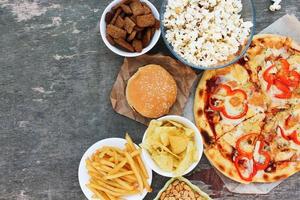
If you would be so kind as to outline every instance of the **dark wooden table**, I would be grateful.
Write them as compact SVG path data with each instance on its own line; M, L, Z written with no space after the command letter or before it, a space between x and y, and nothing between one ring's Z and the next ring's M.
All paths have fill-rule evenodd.
M39 0L35 1L25 0L0 0L0 173L0 200L21 200L44 199L52 200L85 199L78 183L77 172L80 159L85 150L96 141L109 137L124 137L125 130L129 132L137 143L141 142L142 136L146 127L114 112L109 101L109 94L123 59L113 53L105 46L100 37L97 25L100 15L110 0ZM217 199L300 199L300 174L294 175L277 187L267 195L244 195L232 194L223 186L219 184L219 179L212 170L210 165L204 157L198 167L202 174L202 181L215 181L216 185L207 185L203 189ZM271 0L254 0L257 11L257 32L287 13L294 14L300 19L300 0L283 0L281 10L273 13L268 10ZM153 184L154 192L148 195L145 199L152 199L167 179L154 174ZM160 52L169 53L161 40L151 53ZM160 0L152 1L156 6L160 8Z

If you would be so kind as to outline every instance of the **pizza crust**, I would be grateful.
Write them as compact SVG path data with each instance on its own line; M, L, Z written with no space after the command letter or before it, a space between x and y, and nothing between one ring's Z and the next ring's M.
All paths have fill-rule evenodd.
M216 168L224 175L229 178L240 183L247 184L251 183L244 180L240 177L236 169L234 162L229 157L225 156L227 154L232 156L232 152L229 151L234 149L227 143L221 138L216 145L206 148L204 152L206 156L212 165ZM287 162L277 166L276 171L272 172L259 171L253 178L252 182L266 183L267 182L273 182L285 179L294 174L300 171L300 162ZM222 149L219 148L218 145L222 145ZM223 154L220 152L223 151Z
M212 71L205 71L203 74L196 90L195 96L194 107L194 117L196 124L196 125L201 133L203 138L204 144L206 147L214 143L214 134L206 118L205 113L205 99L207 98L206 81L210 79L216 75L215 71L214 70Z

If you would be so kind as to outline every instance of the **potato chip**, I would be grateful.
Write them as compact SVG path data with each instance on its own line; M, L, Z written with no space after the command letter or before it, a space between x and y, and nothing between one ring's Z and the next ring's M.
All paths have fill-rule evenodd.
M178 136L169 136L169 140L171 142L169 142L171 147L171 151L175 154L179 154L183 152L186 148L188 144L189 140L190 139Z
M182 161L181 161L179 165L174 172L176 175L180 175L184 173L184 172L190 165L192 163L193 153L194 144L190 141L187 146L186 152L184 157Z
M169 154L165 152L157 154L153 154L152 157L153 159L160 168L166 171L171 172L173 171L173 157Z

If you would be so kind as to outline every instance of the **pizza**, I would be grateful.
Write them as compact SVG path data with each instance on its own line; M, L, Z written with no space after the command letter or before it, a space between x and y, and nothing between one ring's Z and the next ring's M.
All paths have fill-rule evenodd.
M273 182L287 178L300 170L300 46L290 38L277 35L264 34L255 36L245 56L238 62L226 68L205 71L197 87L194 104L194 113L196 124L202 135L205 147L205 153L210 162L222 173L233 180L243 183L260 182Z

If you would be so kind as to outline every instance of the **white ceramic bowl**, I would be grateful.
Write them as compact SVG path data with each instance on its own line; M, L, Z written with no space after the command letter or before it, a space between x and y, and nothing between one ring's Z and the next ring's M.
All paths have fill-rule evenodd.
M94 152L98 149L104 146L112 146L121 148L125 148L126 140L121 138L108 138L100 141L99 141L91 146L84 154L80 162L78 173L79 183L81 188L87 199L92 200L93 193L86 187L86 184L88 184L90 177L87 170L85 161L89 156L90 158ZM127 196L123 197L123 199L130 200L141 200L145 197L147 193L146 189L144 189L143 193L134 195ZM151 185L152 179L152 171L146 164L146 169L149 175L148 183Z
M146 53L153 48L158 41L161 34L161 30L160 29L156 30L156 31L149 44L149 45L140 52L131 52L125 51L121 49L116 46L111 45L108 41L106 37L106 26L105 17L107 13L107 12L111 11L111 8L123 0L113 0L106 8L103 13L101 17L100 24L100 30L101 36L104 42L109 49L115 53L121 56L128 57L136 57L142 55ZM150 7L155 18L159 20L160 18L159 13L153 4L147 0L141 0L141 2L144 2Z
M198 164L199 163L203 153L203 143L202 138L198 129L191 121L186 118L180 116L174 115L167 115L169 116L165 116L158 119L156 119L160 121L171 120L177 122L184 125L185 126L194 130L196 144L199 156L197 161L192 164L181 176L185 175L193 170ZM150 168L157 173L163 176L168 177L177 177L171 172L167 172L158 167L158 166L151 157L147 150L143 148L142 149L142 153L143 159ZM143 142L145 141L147 130L146 131L143 137Z

